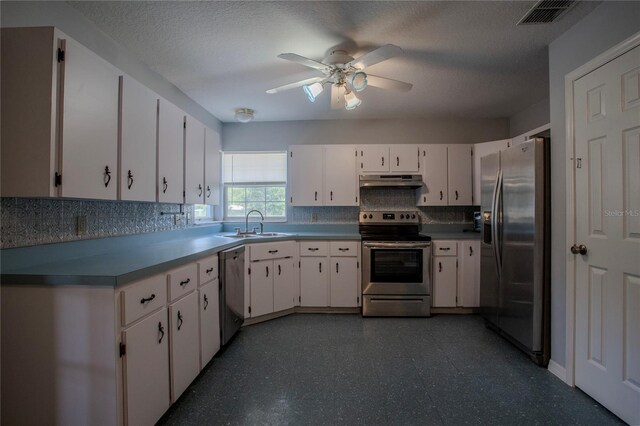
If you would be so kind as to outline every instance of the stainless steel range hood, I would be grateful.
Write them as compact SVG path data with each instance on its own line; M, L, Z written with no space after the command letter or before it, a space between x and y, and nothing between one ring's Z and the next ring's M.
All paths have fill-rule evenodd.
M415 189L422 186L422 175L360 175L359 180L361 188L369 188L392 187Z

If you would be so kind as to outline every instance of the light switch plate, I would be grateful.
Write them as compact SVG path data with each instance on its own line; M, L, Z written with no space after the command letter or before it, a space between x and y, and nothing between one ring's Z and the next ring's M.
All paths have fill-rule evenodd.
M316 214L315 212L311 214L311 222L316 222L318 221L317 212Z
M76 219L76 231L77 235L81 236L87 234L87 216L85 215L78 215Z

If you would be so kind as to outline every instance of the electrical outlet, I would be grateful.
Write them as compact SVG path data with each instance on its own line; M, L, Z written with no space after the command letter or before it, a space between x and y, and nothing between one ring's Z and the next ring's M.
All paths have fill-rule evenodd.
M192 217L191 212L187 212L186 215L186 224L188 225L192 223Z
M318 221L317 212L316 214L315 212L311 214L311 222L316 222Z
M85 215L80 215L76 217L76 234L80 236L88 234L87 233L87 216Z
M175 214L174 217L174 224L176 225L180 225L182 222L182 215L180 214Z

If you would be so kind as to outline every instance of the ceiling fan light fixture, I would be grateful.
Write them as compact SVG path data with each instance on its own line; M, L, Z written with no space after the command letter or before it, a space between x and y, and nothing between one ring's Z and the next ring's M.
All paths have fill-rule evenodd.
M235 119L239 122L243 123L247 123L253 120L254 118L255 111L253 109L245 108L240 108L236 110L235 115Z
M347 91L344 96L345 104L345 109L350 110L352 110L358 107L362 102L359 98L357 98L353 91Z
M305 85L304 84L303 89L305 93L308 97L310 102L315 102L315 99L321 94L323 90L323 85L319 82L317 82L310 85Z
M352 88L357 92L359 92L363 90L367 87L367 74L362 71L357 71L359 72L356 72L351 76L350 81Z

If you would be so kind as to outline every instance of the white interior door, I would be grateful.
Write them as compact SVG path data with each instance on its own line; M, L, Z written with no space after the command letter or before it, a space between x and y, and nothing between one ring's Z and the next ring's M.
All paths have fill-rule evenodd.
M586 245L586 254L576 254L576 273L575 384L631 425L640 423L640 46L632 50L574 82L576 217L576 244Z

